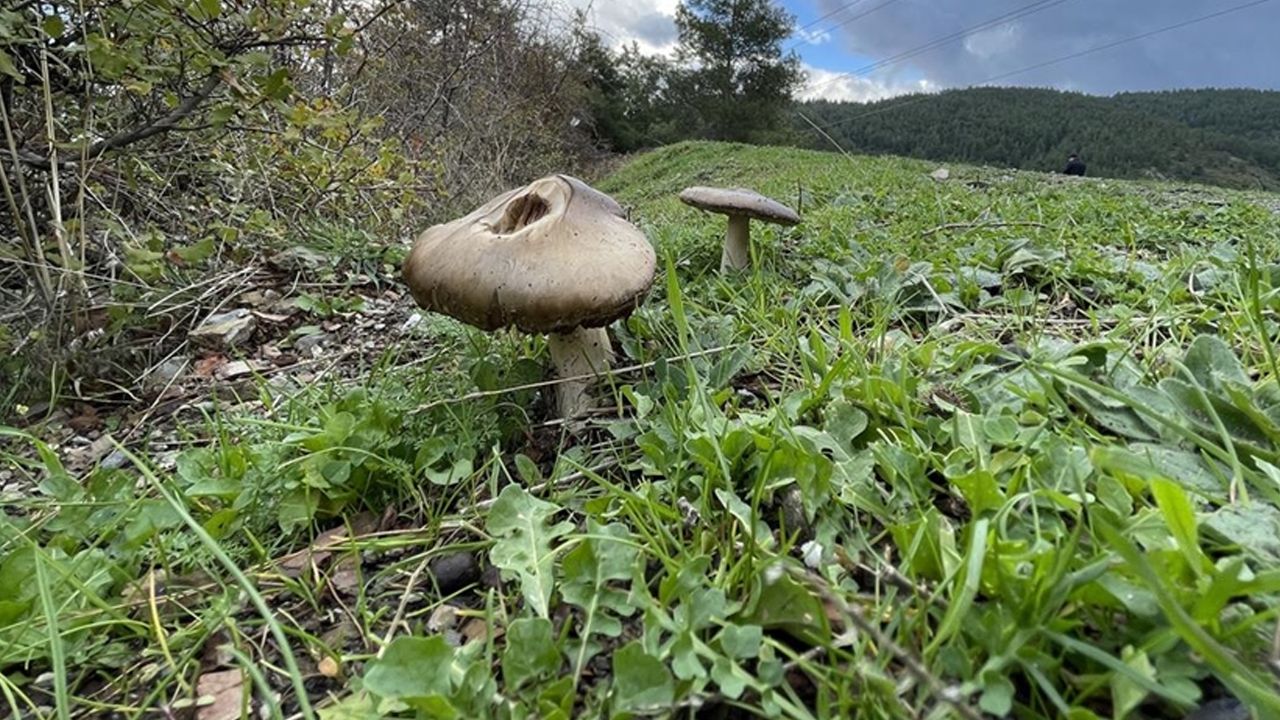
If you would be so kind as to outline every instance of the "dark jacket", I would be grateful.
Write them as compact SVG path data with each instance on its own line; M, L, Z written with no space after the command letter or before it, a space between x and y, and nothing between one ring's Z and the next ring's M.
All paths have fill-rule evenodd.
M1077 158L1069 160L1063 172L1068 175L1083 176L1086 174L1086 167L1084 163Z

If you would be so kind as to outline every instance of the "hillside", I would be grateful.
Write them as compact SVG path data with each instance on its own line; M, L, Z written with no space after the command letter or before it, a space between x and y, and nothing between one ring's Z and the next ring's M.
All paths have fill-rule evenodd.
M1219 717L1280 717L1280 696L1269 673L1280 597L1280 381L1272 300L1280 284L1280 246L1280 196L1215 188L1053 176L953 164L949 181L931 179L932 162L771 147L686 142L637 156L593 185L616 198L658 253L658 277L635 314L608 327L615 354L593 415L568 421L552 416L548 339L514 331L484 332L414 306L394 268L405 245L372 238L355 224L295 235L303 262L282 273L236 256L191 261L214 277L228 266L253 278L208 301L258 317L234 356L198 347L160 389L132 388L138 402L83 398L46 416L29 407L21 430L0 427L0 716L91 718L482 718L769 717L789 720L951 718L1182 718L1207 705ZM717 272L726 219L684 206L675 195L690 184L748 186L799 209L804 222L788 229L752 222L755 268L738 276Z
M961 161L1045 171L1060 170L1069 152L1081 152L1092 175L1122 178L1165 178L1241 188L1280 189L1280 92L1202 90L1177 93L1141 93L1104 97L1041 89L1011 88L975 88L928 95L913 95L867 104L818 101L801 104L799 108L849 151L871 153L887 153L944 161ZM797 121L795 131L804 135L806 146L830 149L829 141L818 137L806 123Z
M1195 128L1244 139L1280 143L1280 92L1246 89L1198 89L1137 93L1122 93L1113 97L1114 102L1146 114L1165 118Z

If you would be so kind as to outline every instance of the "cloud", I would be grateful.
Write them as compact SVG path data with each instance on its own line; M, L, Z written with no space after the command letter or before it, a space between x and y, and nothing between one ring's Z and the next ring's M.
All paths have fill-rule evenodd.
M1057 64L1015 74L1024 68L1242 4L1245 0L1129 0L1103 3L1092 0L1064 0L1046 4L1037 12L1009 18L1006 22L965 34L945 44L888 66L884 72L893 73L909 69L946 88L979 84L1000 75L999 84L1071 87L1094 93L1200 86L1280 88L1280 44L1275 41L1276 28L1280 28L1280 3L1268 3ZM876 58L889 58L1027 6L1022 0L897 0L836 31L835 45L850 53ZM848 0L819 0L823 12L834 11Z
M795 33L796 41L801 44L814 45L819 45L832 41L832 35L829 31L819 28L815 30L809 30L802 28L797 28Z
M796 95L797 99L804 100L822 99L836 101L871 102L909 93L928 92L935 90L935 86L927 80L910 81L880 80L804 65L803 69L807 78L806 83Z
M644 53L669 54L676 44L677 32L674 20L678 0L564 0L570 8L586 10L589 20L601 33L607 42L615 47L635 42Z
M1005 23L1005 24L969 34L964 39L964 47L967 52L984 60L1000 55L1006 54L1016 51L1021 37L1018 23Z

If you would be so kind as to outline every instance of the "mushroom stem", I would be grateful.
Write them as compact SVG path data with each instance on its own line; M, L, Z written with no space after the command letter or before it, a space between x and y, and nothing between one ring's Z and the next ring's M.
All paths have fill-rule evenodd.
M750 218L745 215L729 215L724 245L722 251L721 272L746 270L750 265L751 256L750 252L749 229Z
M548 345L558 378L575 378L586 375L597 375L609 368L612 348L605 328L584 328L580 327L566 333L553 333L548 336ZM591 407L590 388L594 381L591 377L564 381L558 384L557 399L559 417L565 418L575 417L586 413Z

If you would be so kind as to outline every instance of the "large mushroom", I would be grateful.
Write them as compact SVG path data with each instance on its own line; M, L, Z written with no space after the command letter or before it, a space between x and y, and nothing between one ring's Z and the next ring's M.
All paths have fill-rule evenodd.
M641 231L628 222L618 202L573 177L555 174L500 195L464 217L428 229L420 236L403 264L403 275L417 303L426 310L445 314L486 331L512 326L527 333L548 334L548 347L560 382L557 406L561 417L578 416L590 408L590 379L568 379L597 374L609 366L612 350L604 326L633 312L653 282L656 254Z
M679 194L680 201L703 210L729 216L722 253L721 272L744 270L750 266L750 246L749 223L752 219L785 226L797 225L801 219L795 211L780 203L751 190L741 188L729 189L696 186L687 188Z

